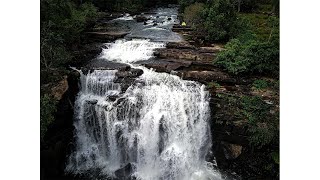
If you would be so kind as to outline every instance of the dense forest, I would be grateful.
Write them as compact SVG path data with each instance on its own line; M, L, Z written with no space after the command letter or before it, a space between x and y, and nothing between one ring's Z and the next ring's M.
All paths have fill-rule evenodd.
M201 45L214 44L221 44L224 48L212 62L213 66L235 77L246 78L256 78L252 85L255 90L268 89L278 92L279 88L279 0L41 0L41 39L40 69L41 73L41 99L40 104L41 114L41 145L46 146L45 137L48 129L55 119L58 101L52 93L51 88L70 72L70 65L77 64L79 60L79 52L87 42L87 37L84 33L94 27L98 20L112 13L124 13L137 14L155 7L167 6L169 4L178 4L182 22L192 29L192 35L187 39ZM279 114L278 110L270 116L269 112L273 112L272 107L264 102L260 96L244 96L240 98L217 94L232 107L236 105L237 109L228 109L238 118L248 119L249 126L248 131L253 135L249 137L251 151L259 151L268 146L278 147L279 141ZM279 151L273 148L269 153L271 163L266 163L263 171L275 177L279 177L279 171L273 169L279 165ZM212 82L207 86L219 88L219 84Z

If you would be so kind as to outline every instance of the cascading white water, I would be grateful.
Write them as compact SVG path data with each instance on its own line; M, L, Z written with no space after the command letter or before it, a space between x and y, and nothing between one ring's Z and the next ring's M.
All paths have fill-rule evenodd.
M118 40L114 43L108 43L106 44L107 48L103 50L102 54L101 54L104 59L112 61L116 61L124 63L130 63L135 62L141 60L147 60L153 57L153 53L155 49L160 48L165 48L165 44L164 43L156 42L152 42L148 39L134 39L129 41L123 39L119 40Z
M116 78L116 70L96 70L86 75L81 74L81 88L76 103L76 150L71 156L66 170L75 173L82 173L92 169L100 169L103 174L113 177L115 171L129 163L134 164L135 170L132 176L142 180L169 179L181 180L196 179L221 179L219 173L215 171L212 164L205 161L205 157L211 145L210 129L208 123L210 110L208 102L209 98L204 86L192 81L185 81L176 76L164 73L157 73L144 67L138 67L143 69L144 73L138 78L134 84L127 89L125 93L121 94L120 85L114 82ZM121 40L109 45L104 52L102 58L122 62L133 62L138 60L151 58L150 52L156 47L162 47L163 44L151 42L147 40L137 40L129 41ZM149 53L138 53L130 60L129 55L136 51ZM116 96L115 102L109 99Z
M128 164L132 164L133 172L129 177L124 177L120 179L133 177L143 180L221 180L221 176L212 163L206 162L205 158L211 146L210 126L208 122L210 117L209 96L204 85L191 81L182 80L177 76L165 73L158 73L143 67L138 66L132 63L142 60L147 60L153 57L153 53L156 48L165 48L165 42L152 42L148 39L134 39L132 40L118 40L113 43L106 44L107 48L103 50L100 58L104 60L126 63L135 68L141 68L143 72L125 92L121 92L121 84L117 83L117 70L96 70L85 75L81 71L81 88L75 103L75 128L76 134L75 150L70 156L66 171L76 174L82 174L98 171L99 176L104 175L111 177L116 177L116 171ZM160 11L160 17L168 15Z

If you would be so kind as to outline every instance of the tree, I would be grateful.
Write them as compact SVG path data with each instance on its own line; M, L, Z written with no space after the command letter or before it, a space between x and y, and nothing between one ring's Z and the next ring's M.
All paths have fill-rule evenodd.
M230 39L230 38L234 36L235 27L237 18L235 10L233 4L229 1L231 0L213 0L204 10L202 16L204 19L204 27L205 29L208 33L206 39L212 41L226 41Z

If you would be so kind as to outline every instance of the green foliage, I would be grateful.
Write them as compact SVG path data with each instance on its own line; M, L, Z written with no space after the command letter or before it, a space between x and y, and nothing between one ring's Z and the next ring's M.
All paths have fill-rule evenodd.
M229 72L233 74L238 74L243 73L249 71L249 67L251 63L247 58L245 52L245 46L237 39L232 39L231 41L227 43L225 47L227 50L219 53L216 59L216 63L215 64L225 69Z
M249 40L246 42L241 42L237 39L233 39L225 46L227 50L220 52L217 57L215 64L225 69L229 72L233 74L271 74L277 76L279 72L279 46L276 41L270 42L263 42L256 40Z
M274 140L277 140L278 142L278 132L279 130L275 127L268 123L257 123L256 125L249 128L249 132L252 134L249 138L250 145L256 148L260 149L264 146L270 143Z
M198 1L194 0L178 0L178 4L180 5L180 11L184 12L185 8L190 5Z
M220 88L221 86L219 83L215 82L209 82L208 85L209 88L215 87L216 88Z
M257 79L259 80L255 80L252 85L254 88L259 90L267 88L269 85L270 84L266 81L262 79Z
M231 0L213 0L204 10L202 14L202 18L204 19L204 29L206 30L207 34L206 39L210 41L227 41L227 40L235 35L236 25L235 27L237 18L236 16L236 12L233 5L230 1Z
M79 43L80 41L80 37L81 33L85 30L86 26L86 25L90 24L95 21L95 17L97 16L97 10L95 6L92 5L94 4L89 3L85 3L83 4L77 8L73 6L70 7L70 14L69 18L66 18L61 21L61 28L63 28L64 41L70 44L73 43Z
M54 0L41 0L41 36L40 40L41 46L41 54L40 58L41 62L41 67L46 69L63 66L65 64L70 61L72 57L70 51L72 47L80 43L81 33L86 29L87 25L93 23L97 14L97 9L90 3L85 3L79 6L70 1Z
M54 99L49 96L50 95L44 94L46 95L41 96L40 103L40 122L41 138L42 140L46 132L48 127L54 120L54 114L56 111L56 103Z
M249 123L253 124L259 122L263 122L264 118L268 115L270 109L270 105L266 104L260 97L256 96L251 97L249 96L245 96L241 98L242 112L247 119L248 119Z
M202 3L195 3L186 7L183 14L184 21L189 25L192 25L190 26L195 27L195 26L200 24L198 23L202 21L202 19L201 14L204 8L204 4Z
M41 47L40 56L41 67L43 67L47 69L53 67L59 66L62 65L70 60L71 58L70 54L67 52L65 47L63 44L63 40L60 34L58 34L53 31L53 27L54 25L52 21L48 21L50 22L45 22L42 24L41 31L40 43Z
M236 2L240 2L240 8L238 4L239 3L237 3L238 11L239 12L251 12L257 8L258 6L258 0L236 0L238 1Z
M236 75L239 74L260 74L273 76L277 77L279 74L279 18L275 16L271 16L260 14L240 14L240 15L236 23L237 30L233 33L236 34L236 38L229 41L226 45L226 50L219 53L215 61L216 65L217 65L231 73Z
M277 113L273 114L270 114L271 106L263 101L260 97L256 96L251 97L249 96L245 96L241 98L241 112L243 116L248 120L249 124L249 128L248 130L251 134L249 141L252 146L259 149L273 141L278 141L279 131L278 126L279 118Z
M250 14L239 14L239 16L240 18L248 23L250 27L249 29L251 32L252 33L256 35L257 39L258 40L263 41L267 41L271 39L272 38L274 39L279 38L279 18L274 16L270 16L263 14L256 14L252 13ZM271 38L270 36L271 34Z
M276 164L279 164L280 162L279 152L273 152L270 154L273 160Z

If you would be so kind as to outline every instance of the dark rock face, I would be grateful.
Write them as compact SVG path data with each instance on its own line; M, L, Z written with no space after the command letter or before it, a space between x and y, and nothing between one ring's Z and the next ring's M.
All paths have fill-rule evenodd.
M183 72L179 73L182 79L185 79L192 80L204 83L213 81L225 83L234 83L237 81L228 75L227 74L220 71L185 71L187 72Z
M135 18L137 22L144 22L150 19L148 19L148 18L142 15L136 15L136 18Z
M65 162L67 154L69 154L70 143L73 141L73 106L78 89L78 85L79 73L68 73L67 84L68 82L66 91L62 94L56 96L60 98L57 107L57 112L55 115L55 120L48 130L44 138L44 142L41 143L41 179L58 179L65 178L64 175Z
M89 43L84 45L80 47L76 50L73 52L73 56L74 56L73 60L69 65L73 67L80 67L87 63L87 61L88 61L94 58L102 52L103 43L99 43L93 42L95 43Z
M222 141L221 143L225 157L225 158L229 160L230 159L235 159L240 156L242 152L242 148L243 148L241 145L233 144L226 142Z

